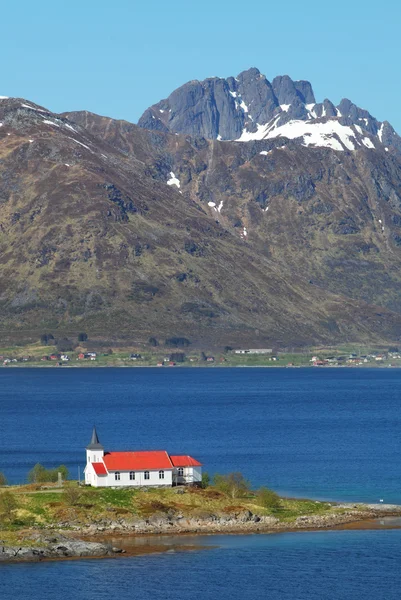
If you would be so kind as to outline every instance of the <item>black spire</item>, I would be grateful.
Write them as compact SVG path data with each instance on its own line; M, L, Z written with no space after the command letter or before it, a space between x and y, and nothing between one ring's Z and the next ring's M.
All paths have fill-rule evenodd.
M90 444L85 448L88 450L102 450L104 449L102 445L100 444L96 429L94 425Z

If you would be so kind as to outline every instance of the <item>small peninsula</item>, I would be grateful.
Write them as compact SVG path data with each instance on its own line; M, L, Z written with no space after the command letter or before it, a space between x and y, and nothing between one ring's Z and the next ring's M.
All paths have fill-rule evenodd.
M401 516L401 506L378 504L343 504L303 499L282 498L266 488L257 491L220 489L215 484L204 488L193 486L188 487L125 489L95 488L78 486L76 482L65 482L61 489L55 484L36 484L3 487L0 493L0 562L12 561L114 556L124 552L124 541L133 536L232 533L267 533L302 530L332 529L385 516Z

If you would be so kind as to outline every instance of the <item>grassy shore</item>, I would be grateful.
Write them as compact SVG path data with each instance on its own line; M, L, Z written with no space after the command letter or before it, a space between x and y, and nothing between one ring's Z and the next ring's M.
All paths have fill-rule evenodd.
M122 347L106 350L98 348L95 343L79 346L72 351L66 351L69 361L62 361L60 357L61 352L55 346L36 343L20 346L0 347L0 364L8 368L21 367L61 367L65 368L78 367L94 368L99 367L147 367L161 365L165 368L204 367L309 367L313 366L313 357L317 357L322 361L330 360L322 368L328 368L338 366L355 368L401 366L401 355L397 352L389 353L387 348L370 348L351 345L338 347L316 347L297 352L277 352L270 354L237 354L233 351L209 350L203 351L189 348L181 349L164 348ZM184 362L170 361L172 353L184 352ZM89 351L96 351L96 359L79 357ZM376 354L383 356L379 361L375 359ZM132 359L130 354L136 354L139 358ZM363 357L360 361L355 357ZM210 360L204 360L208 356Z
M233 498L211 486L206 489L193 488L169 488L161 489L153 488L136 490L130 489L122 489L78 487L76 482L67 482L64 490L51 486L43 490L39 484L3 488L0 494L6 492L13 496L14 506L7 515L3 513L0 523L0 539L7 544L16 544L27 529L41 530L62 528L73 529L77 526L95 524L107 520L149 519L150 517L181 516L181 518L207 518L211 515L224 517L249 512L262 516L271 516L290 528L297 518L324 515L339 516L344 513L345 509L327 502L322 502L305 499L280 498L272 506L264 505L257 494L250 492L242 497Z

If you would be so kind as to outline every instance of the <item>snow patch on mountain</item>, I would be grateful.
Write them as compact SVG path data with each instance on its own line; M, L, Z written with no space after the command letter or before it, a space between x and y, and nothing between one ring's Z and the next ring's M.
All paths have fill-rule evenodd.
M167 182L167 185L171 186L174 185L180 188L180 180L175 176L174 172L170 172L170 178Z
M344 147L348 150L354 150L357 143L354 132L351 127L341 125L337 120L331 120L324 123L311 123L303 121L294 120L269 132L266 137L268 138L285 137L289 139L303 138L303 145L308 146L312 146L327 147L336 150L343 151Z

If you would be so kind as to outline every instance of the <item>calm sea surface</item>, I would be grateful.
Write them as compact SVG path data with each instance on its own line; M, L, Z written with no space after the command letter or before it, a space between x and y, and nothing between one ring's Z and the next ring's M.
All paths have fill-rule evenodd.
M210 473L241 470L255 486L264 484L289 495L339 500L401 502L401 370L383 369L148 369L5 369L0 370L0 468L11 482L21 482L36 461L50 468L64 462L75 478L85 465L84 446L88 444L94 422L105 449L166 449L171 453L189 453L200 459ZM0 599L50 599L62 592L64 598L84 599L157 598L211 598L332 599L389 599L401 597L401 530L283 534L271 536L220 536L206 539L219 548L120 559L5 566L0 567Z

